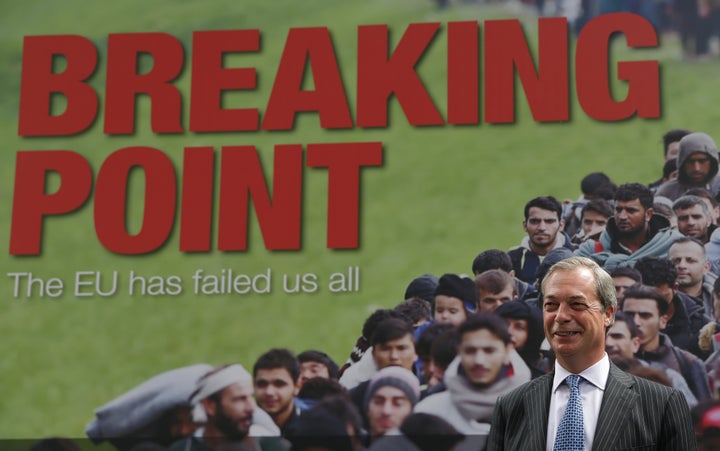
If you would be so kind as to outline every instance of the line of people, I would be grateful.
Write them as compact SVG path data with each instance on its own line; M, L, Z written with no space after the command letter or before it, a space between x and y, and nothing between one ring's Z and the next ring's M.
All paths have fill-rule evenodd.
M404 299L393 308L376 310L366 319L348 360L340 367L323 351L312 350L294 354L290 349L271 349L259 357L249 369L238 363L215 367L205 363L174 369L154 377L95 410L95 415L85 432L96 443L108 441L120 450L169 449L175 451L230 449L261 450L478 450L487 447L498 398L556 370L555 346L547 339L550 302L542 292L546 276L559 263L577 256L589 257L608 272L614 286L617 312L605 328L604 349L614 367L677 389L697 420L700 445L720 433L720 409L720 283L716 274L720 264L720 234L717 230L718 152L714 140L707 134L674 129L664 136L665 165L663 178L649 187L639 183L616 185L603 173L592 173L581 181L582 196L576 201L560 202L552 196L541 196L526 202L522 226L526 235L518 246L507 251L492 248L479 253L472 262L472 277L461 274L422 275L409 282ZM576 332L569 331L558 340L570 340Z

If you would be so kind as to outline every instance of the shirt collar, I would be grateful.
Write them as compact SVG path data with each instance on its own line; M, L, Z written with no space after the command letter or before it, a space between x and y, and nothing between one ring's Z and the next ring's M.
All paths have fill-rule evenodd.
M606 385L609 374L610 364L607 353L604 353L603 357L597 362L580 373L578 374L601 390L605 390ZM565 380L568 375L575 374L562 367L556 360L555 367L555 373L553 381L552 392L554 393Z

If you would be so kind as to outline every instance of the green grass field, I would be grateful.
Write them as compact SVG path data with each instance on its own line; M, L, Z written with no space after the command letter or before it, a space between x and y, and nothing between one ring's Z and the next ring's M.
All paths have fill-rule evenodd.
M467 272L477 252L492 247L507 249L522 238L522 205L533 196L551 194L564 199L578 196L580 179L589 172L604 171L618 183L656 180L661 169L661 134L669 128L682 127L717 135L720 63L682 64L677 42L669 35L661 47L648 51L628 51L621 39L614 54L621 59L657 59L661 61L662 118L604 123L586 117L573 99L571 120L565 123L535 124L522 95L517 102L519 112L516 124L418 128L409 126L398 104L392 101L390 128L324 131L314 114L301 114L292 132L153 135L149 125L149 101L140 100L137 134L123 137L102 135L102 115L89 131L67 138L19 138L17 132L23 35L77 34L91 39L101 53L101 65L91 81L103 98L105 49L109 33L162 31L181 39L189 59L192 30L259 28L262 51L228 60L233 64L258 68L258 90L228 96L228 105L265 106L289 28L327 25L331 33L351 105L356 103L357 25L388 24L395 43L411 22L483 21L514 16L517 12L500 5L459 4L439 13L430 0L307 1L261 0L199 2L180 0L105 2L28 0L4 3L0 23L0 130L4 141L0 161L0 251L6 255L0 261L0 332L4 338L0 363L0 438L33 438L54 435L80 437L95 408L160 371L197 362L217 364L238 361L250 367L259 354L272 347L288 347L297 352L310 348L324 349L340 363L345 360L367 314L379 306L390 307L401 299L408 281L422 273ZM360 246L357 250L326 249L327 172L308 168L304 172L302 251L265 251L257 221L251 218L247 252L184 254L179 251L177 229L163 249L145 256L118 256L104 249L95 235L92 201L75 213L45 219L42 256L10 257L9 248L16 152L20 150L66 149L77 151L90 161L95 173L111 152L129 145L156 146L172 158L180 179L184 146L256 145L269 174L274 144L379 141L384 145L384 166L362 170ZM70 289L61 297L13 295L11 272L29 272L42 279L59 278L70 286L76 271L99 271L108 279L114 270L119 274L119 293L109 297L75 297ZM272 293L256 295L193 295L190 276L198 269L217 275L224 269L251 275L272 271ZM441 111L445 104L445 32L443 27L418 70ZM145 276L182 277L184 292L176 296L128 295L126 284L129 271ZM331 293L326 285L330 274L360 267L360 292ZM321 285L314 294L283 293L281 275L316 274ZM130 191L130 227L139 228L143 185L138 181ZM536 38L537 22L531 10L520 13L530 40ZM189 62L177 83L189 103Z

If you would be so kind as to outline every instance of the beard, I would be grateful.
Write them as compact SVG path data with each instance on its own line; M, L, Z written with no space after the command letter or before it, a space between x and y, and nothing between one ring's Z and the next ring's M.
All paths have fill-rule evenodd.
M240 429L239 422L246 418L234 418L226 413L223 406L218 403L218 411L214 421L216 427L228 440L235 441L239 441L245 438L249 434L249 429Z

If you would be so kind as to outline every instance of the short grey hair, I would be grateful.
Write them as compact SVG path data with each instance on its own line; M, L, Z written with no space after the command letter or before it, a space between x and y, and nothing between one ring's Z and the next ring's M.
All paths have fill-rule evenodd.
M705 215L709 217L711 214L709 207L701 197L693 195L683 195L673 202L673 209L676 214L678 210L685 210L691 208L696 205L700 205Z
M552 274L558 271L570 271L578 269L586 268L593 274L595 290L596 295L602 304L603 311L607 311L611 306L615 312L617 309L617 301L614 283L610 275L594 261L585 257L574 256L554 264L549 270L542 282L541 287L542 292L545 293L545 286Z

